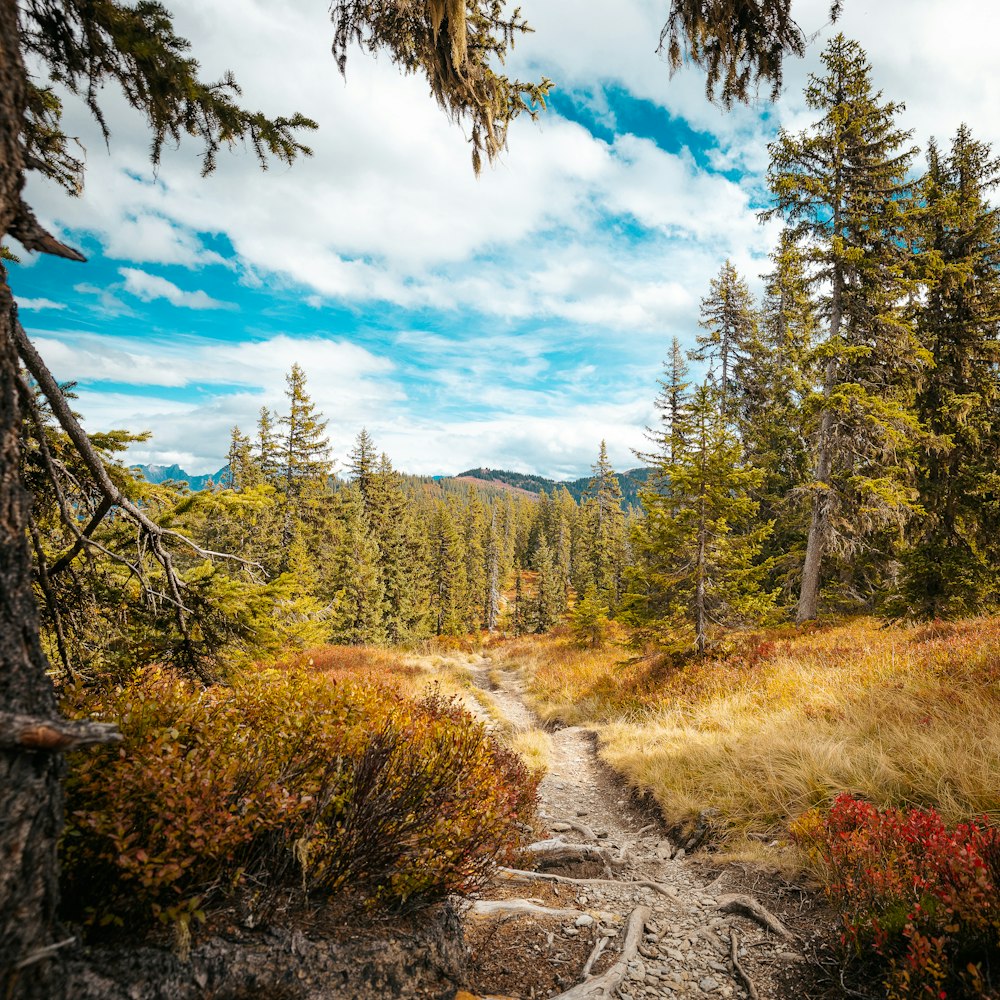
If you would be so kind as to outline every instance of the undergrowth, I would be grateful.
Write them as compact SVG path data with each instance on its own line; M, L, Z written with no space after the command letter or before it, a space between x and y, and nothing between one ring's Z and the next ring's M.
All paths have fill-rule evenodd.
M987 1000L1000 994L1000 829L979 820L948 827L935 810L881 809L847 794L839 796L829 812L811 811L794 824L794 836L821 871L830 897L843 917L843 944L860 957L875 952L885 969L885 987L890 1000L965 998Z
M349 653L330 653L328 661L295 664L236 678L231 686L202 689L159 669L142 670L129 684L100 691L76 690L66 693L67 711L117 721L126 739L121 746L76 754L67 783L66 826L62 844L64 918L98 930L125 927L132 933L161 924L172 925L182 936L213 907L239 906L249 924L263 923L291 893L317 898L347 892L368 909L401 911L480 886L497 862L509 861L520 844L520 826L531 822L538 783L515 753L500 745L456 703L435 693L417 698L403 694L394 667L384 662L386 677L359 678L346 662Z

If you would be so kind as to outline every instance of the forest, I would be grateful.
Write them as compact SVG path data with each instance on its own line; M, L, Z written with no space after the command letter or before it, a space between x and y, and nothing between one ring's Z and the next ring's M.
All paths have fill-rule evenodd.
M204 175L238 138L265 164L309 155L300 137L316 123L244 111L234 79L207 86L159 4L0 3L0 218L4 222L0 398L0 990L10 1000L50 997L528 998L841 997L956 1000L1000 998L1000 794L1000 479L1000 159L969 123L920 147L859 42L832 31L804 88L805 127L779 126L768 146L758 221L778 235L762 275L724 259L698 296L697 323L661 343L662 369L644 373L654 420L618 471L606 440L593 440L589 475L563 482L484 466L447 478L398 468L364 425L337 439L307 364L289 358L281 404L261 406L254 426L232 426L220 474L202 481L149 481L131 459L152 435L125 423L105 432L84 430L89 385L53 376L13 294L37 253L79 261L83 255L45 230L23 199L24 172L36 171L78 195L84 166L61 125L65 95L81 96L106 137L99 87L113 80L148 120L154 162L183 135L202 141ZM502 156L513 119L541 115L553 83L512 80L494 70L528 25L497 2L333 5L334 53L340 72L355 44L425 78L448 116L466 125L476 175ZM673 0L659 46L674 70L692 62L704 75L708 98L730 109L762 84L781 95L786 61L815 45L790 18L789 0L716 5ZM38 84L31 60L46 62L55 89Z

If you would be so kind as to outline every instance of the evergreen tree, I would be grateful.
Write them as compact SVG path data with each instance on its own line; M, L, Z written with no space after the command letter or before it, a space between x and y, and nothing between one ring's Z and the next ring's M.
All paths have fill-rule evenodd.
M259 413L257 429L257 438L254 457L263 481L273 485L278 485L280 481L281 457L280 450L276 435L275 422L275 415L266 407L262 407Z
M696 389L684 407L684 449L672 458L667 450L661 455L655 479L640 494L647 518L638 523L636 545L638 556L630 605L634 617L674 645L682 645L686 636L699 655L705 653L714 629L755 624L769 614L774 599L761 585L768 565L760 560L762 548L772 526L757 522L759 504L752 496L761 484L763 472L743 465L740 442L719 409L714 389L704 384Z
M709 376L716 388L723 415L728 416L732 413L736 388L734 377L751 343L757 334L757 316L752 295L745 281L728 259L723 265L717 278L711 281L709 295L702 300L700 325L707 332L697 337L698 347L689 353L690 359L707 364Z
M796 620L812 619L817 613L825 557L832 552L853 554L866 536L903 525L914 508L905 455L918 426L912 411L912 386L924 360L903 308L908 292L909 253L905 233L911 198L907 174L914 150L906 144L910 135L895 124L900 105L885 101L872 88L869 65L860 46L838 34L823 53L824 77L811 76L806 92L807 107L822 114L818 122L798 136L782 131L772 147L769 180L776 203L768 215L785 215L814 269L813 277L821 291L818 310L826 325L821 351L825 364L822 389L817 400L811 483L811 516Z
M607 641L612 627L608 605L599 596L595 586L591 583L572 609L570 616L570 626L574 639L579 645L591 648L599 648Z
M253 455L253 446L249 437L243 434L238 426L234 426L231 431L230 445L227 456L227 469L223 479L223 485L237 491L242 491L257 485L262 481L259 465Z
M462 536L457 528L451 504L439 500L435 507L430 536L430 551L431 613L433 617L435 635L461 635L466 629L465 556Z
M547 631L557 624L565 610L565 590L546 538L542 535L535 557L535 566L537 573L536 627L539 632Z
M357 485L366 504L369 505L373 479L377 461L377 454L374 442L366 429L362 428L349 455L347 467L350 481Z
M487 586L483 622L485 629L491 633L496 630L500 613L501 589L501 542L499 534L497 511L497 505L494 501L491 507L486 549Z
M375 644L385 640L383 621L384 590L379 570L379 550L373 537L363 498L356 484L338 492L342 526L342 540L335 557L335 577L338 589L335 596L331 621L333 641L348 644Z
M279 421L284 430L281 446L282 466L282 486L293 507L307 486L323 480L330 473L329 440L324 433L328 422L317 413L315 405L306 390L306 376L299 364L294 364L286 377L286 394L290 409Z
M772 257L773 269L767 276L760 324L736 373L741 395L737 420L746 464L762 469L763 479L759 492L761 520L776 522L771 546L776 555L774 580L789 595L799 587L809 520L797 493L810 477L808 439L813 417L807 405L821 381L815 348L819 327L801 252L797 248L790 232L785 230Z
M920 338L934 361L922 375L916 396L917 413L928 433L921 452L917 483L922 515L916 519L904 565L902 604L905 611L923 617L947 617L976 613L996 605L1000 595L1000 427L1000 218L988 199L1000 183L1000 165L987 144L974 139L966 126L960 127L947 156L932 141L928 153L928 171L922 183L918 258L927 290L918 318Z
M606 443L602 440L597 461L592 467L592 476L585 495L584 505L586 522L585 534L593 581L599 594L612 605L616 605L623 595L625 570L628 559L628 544L625 535L625 514L622 508L622 495L619 481L608 459Z

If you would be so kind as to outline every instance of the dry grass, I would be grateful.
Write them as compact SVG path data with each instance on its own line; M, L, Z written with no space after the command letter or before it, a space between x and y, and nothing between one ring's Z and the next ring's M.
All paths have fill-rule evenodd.
M506 644L497 658L516 659L528 668L534 706L544 718L598 724L604 758L637 788L653 794L670 820L681 821L709 808L717 810L717 823L734 847L749 833L782 837L789 821L813 806L829 804L837 793L848 790L880 804L936 806L948 821L979 814L1000 815L1000 618L984 618L953 624L885 628L870 619L805 630L786 629L736 638L728 655L702 664L674 667L646 660L622 666L623 651L585 652L553 638Z
M534 771L547 771L550 763L552 750L552 738L546 731L539 729L532 729L514 734L509 739L509 744L525 761L530 769Z

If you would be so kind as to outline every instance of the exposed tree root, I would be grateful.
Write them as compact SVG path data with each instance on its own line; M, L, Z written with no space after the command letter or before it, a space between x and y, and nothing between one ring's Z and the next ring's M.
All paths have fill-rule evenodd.
M753 982L740 963L738 955L740 941L738 931L734 928L730 928L730 957L734 970L746 989L749 1000L759 1000L759 995Z
M617 961L605 972L599 976L589 979L567 991L556 996L553 1000L610 1000L626 977L629 963L634 960L640 943L645 925L651 913L650 907L640 906L634 909L629 917L621 953Z
M584 861L597 861L609 868L620 867L628 862L623 850L621 856L616 856L609 850L593 845L568 843L560 839L552 839L529 844L525 849L540 865L547 866Z
M599 839L593 829L588 825L569 818L543 816L541 817L551 824L564 824L577 832L590 841L596 841Z
M582 970L582 975L584 979L588 978L591 974L594 965L601 955L607 945L609 938L601 935L598 939Z
M775 916L754 898L747 895L737 894L732 894L719 897L716 909L722 912L738 914L748 917L787 940L791 940L795 937L790 930Z
M548 873L530 871L501 867L497 873L513 881L544 881L563 884L578 885L592 885L601 884L605 885L628 886L639 888L648 888L662 895L673 897L673 893L664 885L649 880L627 880L607 878L575 878Z
M530 915L574 920L579 917L584 915L585 911L573 908L550 908L527 899L510 899L508 900L477 900L473 902L466 912L470 916L483 918L501 915Z

